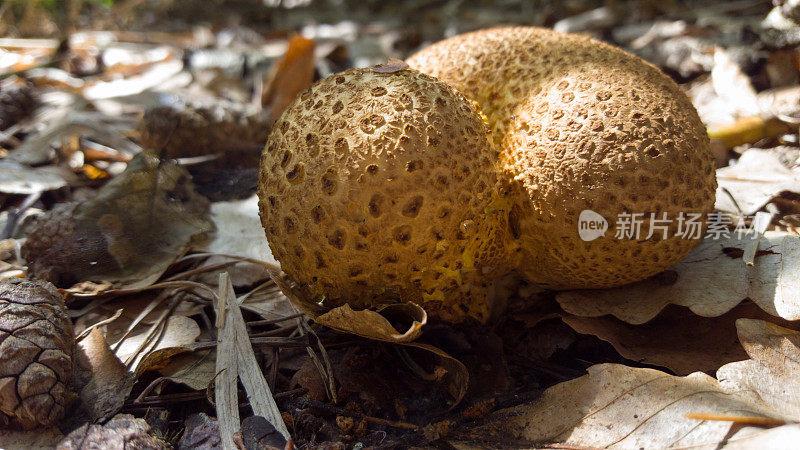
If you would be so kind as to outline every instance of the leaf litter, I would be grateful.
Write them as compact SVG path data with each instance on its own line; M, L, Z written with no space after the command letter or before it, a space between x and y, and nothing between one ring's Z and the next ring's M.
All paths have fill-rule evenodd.
M471 446L754 447L786 447L800 436L796 380L798 301L797 265L800 206L798 132L797 16L789 2L773 8L757 2L717 3L678 8L658 4L629 14L613 5L587 0L577 7L536 10L503 3L465 5L449 1L439 10L414 2L389 7L348 1L347 16L323 3L303 7L247 8L237 24L158 33L119 30L105 22L113 31L73 33L62 47L60 39L0 39L0 71L17 71L38 101L27 106L24 93L16 96L21 114L0 112L0 171L0 209L7 231L0 247L0 279L25 274L53 280L63 289L81 341L74 416L61 428L36 437L53 444L76 429L62 444L130 432L144 438L155 435L180 448L190 442L284 444L274 436L291 437L296 445ZM271 123L291 99L316 79L355 65L388 72L406 69L400 58L446 35L501 23L547 24L600 37L645 57L684 84L709 130L720 171L716 209L745 217L760 213L761 239L739 236L731 223L730 238L705 241L672 269L637 284L599 291L541 292L511 278L496 294L509 304L506 317L486 327L459 328L428 321L424 309L404 302L378 310L326 309L283 276L265 241L253 195L260 152ZM37 22L16 21L20 5L0 10L0 29L17 22L17 33L55 22L45 15ZM93 21L115 13L126 22L141 20L125 1L90 16ZM0 442L9 449L29 440L2 431ZM174 5L180 15L204 14L185 5ZM280 21L265 20L255 11L271 11ZM171 419L165 435L159 414ZM218 282L225 271L231 284Z

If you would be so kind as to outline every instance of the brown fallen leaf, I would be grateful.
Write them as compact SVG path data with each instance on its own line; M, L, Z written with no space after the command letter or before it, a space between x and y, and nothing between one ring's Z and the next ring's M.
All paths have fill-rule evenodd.
M406 343L416 339L422 334L422 328L427 322L427 314L421 307L413 303L386 305L377 311L367 310L354 311L348 304L335 308L328 312L315 318L316 322L331 328L371 339L395 343ZM412 321L405 332L400 332L388 321L387 316L397 317L405 322Z
M217 374L215 367L216 361L215 356L215 352L211 350L204 350L178 354L172 357L165 363L163 367L158 368L159 373L168 379L173 382L184 384L192 389L199 391L207 389Z
M34 221L27 229L28 240L21 250L33 276L53 281L61 288L83 281L110 281L118 287L136 288L150 285L196 240L213 231L214 226L208 219L209 206L207 200L195 193L188 173L175 163L140 154L131 160L126 171L115 178L98 191L96 197L80 203L62 205Z
M94 328L88 336L79 342L76 358L76 383L83 408L93 420L111 417L120 409L132 389L135 379L122 362L112 352L99 328Z
M293 36L289 42L288 48L283 58L274 64L264 83L265 87L261 99L261 104L264 108L268 108L273 121L277 120L285 109L295 98L299 94L310 86L314 75L314 53L315 41L301 36Z
M728 444L747 444L754 448L758 447L764 431L761 427L742 426L720 421L700 421L686 418L685 414L698 411L710 413L773 418L786 421L787 416L754 396L743 392L732 393L726 390L713 378L702 373L695 373L685 377L672 376L656 370L630 367L614 364L601 364L590 367L588 375L556 385L546 390L541 398L531 403L499 411L489 416L488 423L470 430L469 436L477 441L500 443L522 441L541 446L551 443L563 443L574 446L613 448L660 448L673 447L718 448ZM779 448L790 448L800 434L799 428L788 434L787 440L778 443Z
M658 275L642 281L621 287L601 290L564 291L555 297L563 309L573 315L584 317L597 317L610 314L630 324L642 324L652 319L668 304L686 306L696 314L705 317L715 317L725 314L747 297L767 313L788 320L800 320L800 280L797 276L800 271L800 237L791 233L770 231L764 234L759 243L754 266L747 266L741 257L750 240L750 235L743 235L740 239L733 231L730 237L717 240L707 239L702 242L682 261L665 272L671 274L674 280Z
M169 357L189 351L185 346L194 342L200 334L200 328L194 320L184 316L172 315L160 329L155 333L156 339L146 342L151 327L141 327L128 336L115 350L117 357L138 375L162 365Z
M796 420L800 420L800 381L797 376L800 372L800 331L785 328L762 320L741 319L736 322L739 338L744 348L751 359L728 364L717 370L717 377L726 388L739 392L753 392L766 403L790 415Z
M564 315L561 319L579 333L594 335L612 344L623 357L643 363L666 367L683 376L697 371L708 372L716 370L725 364L744 359L746 354L739 341L735 325L738 318L749 318L770 319L769 315L751 302L745 301L721 316L711 318L699 316L691 312L688 308L672 305L667 306L657 317L642 325L632 325L610 316L592 318Z

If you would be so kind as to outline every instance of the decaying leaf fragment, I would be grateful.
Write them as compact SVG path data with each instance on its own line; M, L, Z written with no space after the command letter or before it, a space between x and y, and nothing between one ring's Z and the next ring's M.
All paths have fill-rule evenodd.
M68 287L77 282L88 281L106 281L115 283L117 287L134 287L147 286L157 279L169 265L189 247L191 242L214 230L213 223L208 219L209 205L207 200L195 193L189 176L184 169L172 162L159 160L146 154L140 154L131 160L125 172L115 178L97 192L97 196L84 202L62 205L34 221L27 230L28 240L21 250L32 275L52 282L61 287Z
M748 266L741 258L753 235L731 232L729 237L704 240L683 260L664 273L636 283L612 289L598 290L566 291L558 294L557 299L564 310L571 314L586 317L597 317L609 314L629 323L642 324L652 319L668 304L686 306L696 314L706 317L716 317L728 312L745 298L749 298L767 313L788 320L800 319L800 247L800 237L792 233L769 231L760 239L754 266Z
M56 446L57 450L74 450L88 448L106 448L164 450L171 448L167 443L150 434L150 427L144 419L136 418L128 414L119 414L105 424L86 424L72 432Z
M471 433L475 439L499 443L518 440L543 444L552 443L566 443L570 445L609 448L654 448L681 447L718 448L725 445L743 445L758 446L764 432L763 428L737 425L723 421L702 421L685 418L686 413L698 412L769 418L785 420L790 418L754 396L744 392L732 393L724 389L714 378L700 372L684 377L677 377L652 369L636 368L613 364L601 364L590 367L588 375L556 385L546 390L541 398L531 403L499 411L491 415L487 424L476 428ZM778 447L790 447L800 435L800 429L793 429L782 437Z

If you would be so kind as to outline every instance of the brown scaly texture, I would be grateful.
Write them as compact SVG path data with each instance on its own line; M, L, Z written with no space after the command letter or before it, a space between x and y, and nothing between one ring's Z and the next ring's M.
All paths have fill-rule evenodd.
M48 281L58 286L69 286L77 282L71 274L75 268L75 264L71 257L77 254L83 255L87 258L96 261L100 260L94 246L86 246L87 242L96 243L97 239L91 239L80 241L74 238L76 234L76 223L73 217L77 203L66 203L57 205L48 213L34 218L25 228L27 239L21 250L22 256L28 264L28 274L36 279ZM59 248L59 243L63 243L69 247L65 250Z
M196 104L153 107L146 111L138 127L142 145L162 152L165 157L174 158L221 154L232 151L245 152L249 151L257 154L267 137L272 122L270 114L259 109L245 108L237 104L226 102L209 102Z
M646 278L676 263L699 242L675 237L678 213L706 213L712 210L716 183L706 131L688 98L673 81L649 63L621 50L586 37L527 27L490 29L457 36L424 49L407 60L410 66L441 79L478 103L487 116L511 189L521 195L509 218L520 245L520 272L531 280L549 288L595 288L615 286ZM587 208L607 218L610 227L605 236L586 243L578 237L578 215ZM619 213L643 213L646 220L639 240L615 239L615 224ZM650 212L673 220L667 239L660 239L661 233L647 240Z
M0 423L10 423L26 428L56 425L64 415L70 394L67 387L73 372L72 358L74 345L73 328L60 295L51 283L14 279L0 282Z
M429 76L408 69L380 74L370 69L352 69L322 80L295 100L274 126L262 157L259 191L261 217L272 250L285 272L330 307L346 302L358 308L384 302L411 301L424 303L427 312L447 320L486 319L490 312L482 277L504 272L506 238L497 236L507 230L508 201L498 187L496 160L483 120L471 103L450 87Z

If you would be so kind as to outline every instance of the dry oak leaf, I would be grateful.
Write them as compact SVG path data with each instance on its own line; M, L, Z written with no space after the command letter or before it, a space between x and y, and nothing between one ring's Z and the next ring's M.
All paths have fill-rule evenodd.
M348 304L335 308L324 314L313 319L318 323L334 329L358 335L370 339L396 343L410 342L418 338L422 332L422 328L427 322L427 315L423 308L413 303L387 305L377 311L369 310L353 310ZM386 316L397 318L405 322L412 321L405 332L399 332Z
M736 323L739 338L743 347L751 359L728 364L717 370L717 377L722 385L731 390L753 392L762 400L773 407L790 415L796 420L800 420L800 356L800 331L793 330L760 320L740 319Z
M737 213L740 208L743 214L749 215L753 214L784 191L800 193L800 169L791 169L786 167L773 151L757 149L750 149L743 153L736 164L717 170L718 187L715 208L721 211ZM736 204L731 200L731 196L735 199ZM730 196L722 191L727 190Z
M539 399L531 403L499 411L491 415L488 423L473 430L474 439L501 442L511 440L541 443L565 443L579 446L621 448L660 448L673 447L718 448L728 445L746 444L752 448L760 447L765 432L763 428L740 426L724 421L703 421L684 418L685 414L692 412L762 417L786 420L786 416L754 396L744 392L733 393L725 390L714 378L700 372L684 377L677 377L652 369L636 368L613 364L602 364L589 367L588 375L556 385L546 390ZM796 444L800 431L797 425L791 425L779 442L770 441L780 449Z
M630 324L642 324L654 318L666 305L673 304L688 307L696 314L705 317L715 317L725 314L747 297L769 314L788 320L800 320L800 236L790 233L769 231L760 239L754 266L747 266L741 258L743 250L751 241L751 235L738 236L732 232L730 238L706 239L679 263L666 272L636 283L616 288L597 290L565 291L557 295L557 301L566 312L580 317L597 317L610 314Z
M747 354L740 343L741 336L737 336L736 327L737 320L744 318L770 319L771 317L752 302L745 301L723 315L716 317L703 317L695 315L688 308L672 305L667 306L656 318L642 325L632 325L610 316L596 318L591 318L563 315L562 320L579 333L594 335L610 343L623 357L643 363L666 367L680 375L686 375L697 371L708 372L714 371L725 364L745 359ZM788 326L792 323L784 321ZM794 327L800 326L797 322Z

